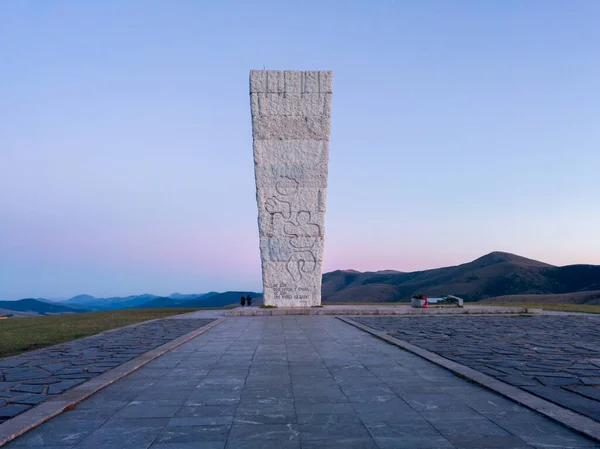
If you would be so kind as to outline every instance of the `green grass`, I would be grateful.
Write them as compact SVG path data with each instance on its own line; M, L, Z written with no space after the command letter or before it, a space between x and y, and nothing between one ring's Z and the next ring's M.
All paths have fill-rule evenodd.
M0 358L9 356L93 335L107 330L125 326L131 324L194 311L199 309L175 308L166 308L162 309L141 309L109 311L21 318L13 318L5 320L0 320Z
M591 305L569 304L536 303L532 302L528 303L515 302L499 303L494 302L492 303L483 303L480 305L491 306L522 307L531 308L535 308L554 311L577 312L596 313L600 313L600 305Z

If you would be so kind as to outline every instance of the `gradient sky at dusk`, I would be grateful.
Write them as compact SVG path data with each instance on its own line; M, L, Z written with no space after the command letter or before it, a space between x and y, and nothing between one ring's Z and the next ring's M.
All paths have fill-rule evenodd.
M261 290L248 85L249 69L325 69L334 71L334 84L324 271L341 269L409 271L463 263L498 249L559 265L578 263L600 264L600 25L600 1L469 1L217 1L10 1L0 2L0 300L27 297L67 297L82 293L98 296L242 289Z

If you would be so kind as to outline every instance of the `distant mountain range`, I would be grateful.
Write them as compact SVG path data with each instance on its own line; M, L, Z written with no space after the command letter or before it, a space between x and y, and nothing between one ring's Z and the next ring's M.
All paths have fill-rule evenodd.
M188 301L206 299L221 293L213 292L208 293L192 294L186 294L174 293L167 297L160 296L149 294L134 295L126 297L120 297L98 298L88 295L79 295L63 301L57 302L70 307L83 308L92 311L131 308L147 307L146 305L152 303L165 304L159 307L178 307Z
M431 297L438 297L450 294L472 301L509 295L549 295L579 292L592 292L600 290L600 265L573 265L560 267L508 253L500 252L493 252L471 262L455 266L407 273L395 271L361 272L350 270L338 270L324 275L322 288L323 302L386 302L407 301L414 293L422 292ZM575 295L575 300L584 303L594 303L593 295Z
M124 297L96 298L89 295L79 295L63 301L52 301L42 298L30 298L13 301L0 301L0 315L29 316L65 313L72 313L123 309L146 308L192 308L223 307L238 303L242 295L250 294L254 298L260 297L261 293L229 291L224 293L212 292L201 294L183 294L175 293L167 297L146 294Z
M151 308L174 307L199 308L208 307L223 307L239 303L242 295L250 294L252 298L258 298L262 294L254 292L228 291L230 292L219 293L213 292L195 298L183 299L172 298L172 296L164 298L159 297L138 307L139 308Z
M60 305L43 300L30 298L26 298L15 301L0 301L0 315L12 314L20 316L53 314L68 313L75 313L83 311L75 308Z
M450 294L461 297L468 301L538 301L589 304L600 304L600 265L574 265L559 267L505 252L493 252L471 262L455 266L412 272L402 272L390 270L374 272L361 272L353 270L337 270L323 275L322 294L323 303L384 302L408 301L414 293L422 292L431 297L438 297ZM261 293L230 291L222 293L213 292L198 294L186 294L174 293L166 297L147 294L124 297L96 298L89 295L79 295L64 301L52 301L41 298L29 298L16 301L0 301L0 315L12 313L16 316L124 309L180 307L191 308L222 307L238 303L242 294L251 294L257 305L261 303Z

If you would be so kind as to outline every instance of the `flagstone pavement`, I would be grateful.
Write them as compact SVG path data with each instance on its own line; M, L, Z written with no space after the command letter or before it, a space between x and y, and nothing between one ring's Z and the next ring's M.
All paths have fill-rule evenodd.
M518 316L426 317L420 320L408 320L392 317L357 317L356 321L375 329L387 332L397 338L404 340L529 392L600 422L600 315L544 315L534 316Z
M538 414L471 383L415 355L388 344L331 316L230 317L216 327L164 355L79 404L76 409L62 414L9 443L5 448L88 449L126 448L131 449L218 449L275 448L279 449L338 448L350 449L391 448L600 448L599 444L585 438Z
M210 318L191 318L179 319L166 318L103 333L78 340L72 341L0 360L0 424L30 409L34 406L73 387L97 376L161 345L182 336L211 322Z

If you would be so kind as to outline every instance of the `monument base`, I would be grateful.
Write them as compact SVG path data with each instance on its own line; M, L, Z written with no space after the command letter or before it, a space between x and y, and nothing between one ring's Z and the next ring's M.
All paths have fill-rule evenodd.
M332 305L327 306L304 308L256 307L240 307L227 311L224 315L229 317L242 316L273 316L296 315L405 315L409 316L426 315L443 315L476 314L480 315L499 314L529 314L542 313L542 309L515 307L485 306L466 306L462 308L413 308L409 305L391 306L353 306Z

